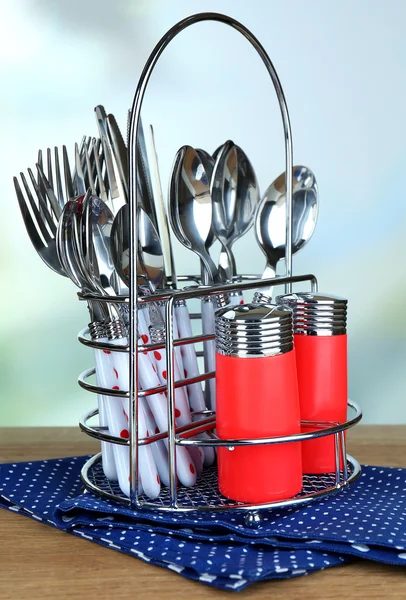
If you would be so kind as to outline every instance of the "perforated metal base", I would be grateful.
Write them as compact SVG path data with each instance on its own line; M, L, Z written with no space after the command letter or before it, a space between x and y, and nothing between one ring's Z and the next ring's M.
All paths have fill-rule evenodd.
M138 499L139 505L133 508L145 508L157 510L188 512L186 511L253 510L259 510L267 508L275 508L300 504L337 492L351 484L359 477L361 470L359 463L352 457L347 455L348 480L345 484L343 472L340 473L340 483L336 479L336 473L328 473L320 475L305 475L303 481L303 490L295 497L287 500L264 504L249 504L237 503L221 495L217 485L217 470L216 466L204 470L197 483L192 489L179 485L178 490L178 500L176 508L170 505L170 496L168 488L162 487L160 497L153 501L143 495ZM130 500L122 494L117 482L110 482L103 473L100 453L90 459L84 466L81 474L83 482L87 488L102 496L131 505Z

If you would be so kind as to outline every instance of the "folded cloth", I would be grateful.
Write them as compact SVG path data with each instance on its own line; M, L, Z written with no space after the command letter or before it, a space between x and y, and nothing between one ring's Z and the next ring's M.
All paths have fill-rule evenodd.
M147 562L173 570L185 577L225 590L241 590L256 581L293 577L306 574L348 562L351 558L347 555L302 546L296 550L290 542L282 548L275 540L262 538L252 530L229 529L226 523L238 525L244 521L238 513L219 519L217 513L209 512L203 521L194 518L195 513L184 515L141 510L133 511L118 503L107 501L81 489L80 471L87 457L74 457L61 459L0 465L0 506L108 547L137 557ZM250 537L249 531L256 535Z
M236 512L194 512L182 514L142 510L132 510L123 505L102 499L88 492L81 492L80 469L87 457L76 457L67 459L0 465L0 505L111 548L137 556L143 560L175 570L184 576L224 589L242 589L254 581L295 576L343 563L357 557L398 565L406 565L406 469L365 467L358 482L339 494L302 506L263 512L261 521L255 529L246 527L243 514Z

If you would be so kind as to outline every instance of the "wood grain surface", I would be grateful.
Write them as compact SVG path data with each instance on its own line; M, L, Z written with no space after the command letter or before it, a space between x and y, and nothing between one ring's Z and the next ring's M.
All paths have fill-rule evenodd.
M17 514L0 509L0 600L38 599L42 600L68 598L75 600L111 599L156 600L230 598L233 592L222 592L198 583L186 580L176 573L144 563L137 559L105 548L86 540L77 538ZM284 581L272 581L256 584L237 594L238 599L309 600L367 599L371 600L406 599L406 569L376 564L365 560L306 576ZM0 429L0 462L31 460L86 454L97 451L97 443L75 429L67 428ZM406 426L376 426L360 425L349 433L349 452L365 464L406 467Z

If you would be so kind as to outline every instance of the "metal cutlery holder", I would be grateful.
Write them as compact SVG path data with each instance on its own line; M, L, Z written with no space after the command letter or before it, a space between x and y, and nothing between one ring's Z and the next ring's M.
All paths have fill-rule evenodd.
M355 403L349 401L348 406L354 415L344 423L305 421L301 425L314 428L310 432L271 438L220 440L215 434L216 423L215 412L208 410L194 417L198 419L187 425L176 428L175 401L175 388L209 380L215 377L215 372L201 372L200 376L175 382L174 369L176 346L195 344L214 339L214 335L195 335L189 338L173 339L173 310L176 299L189 303L194 299L228 293L249 292L283 284L287 293L291 292L293 284L310 282L311 292L317 292L317 281L314 275L292 276L292 147L290 123L285 98L276 72L265 50L258 41L243 25L228 17L214 13L203 13L184 19L167 32L154 49L143 70L135 94L132 108L129 134L130 198L130 278L133 283L137 280L136 266L138 242L137 219L137 159L136 154L138 127L142 103L149 78L160 55L172 39L185 28L200 21L218 21L233 27L251 42L263 61L273 82L279 101L285 136L287 197L286 220L286 276L265 280L256 275L241 276L235 282L202 289L195 285L200 283L200 277L184 276L177 279L188 287L146 296L139 296L135 285L131 286L129 297L98 296L79 294L80 299L114 304L128 310L129 324L129 343L120 345L91 339L87 329L79 333L79 341L86 346L111 352L129 352L129 390L103 389L91 381L96 369L88 369L79 376L79 384L88 391L118 399L126 397L129 401L129 439L112 436L92 421L97 417L98 410L89 411L79 424L85 433L103 442L128 446L130 458L130 497L124 496L117 483L109 481L103 474L100 454L93 457L83 466L82 477L85 487L107 498L126 503L132 508L155 509L169 511L202 511L241 510L247 512L246 519L247 524L255 524L260 517L260 509L296 505L335 492L347 486L357 479L361 471L359 463L346 453L345 431L360 421L362 412ZM180 446L200 446L227 447L231 453L236 446L294 443L332 435L335 441L335 471L319 475L304 475L303 489L295 498L264 504L246 504L230 500L221 495L218 489L216 465L205 468L193 487L185 488L176 481L176 448ZM169 486L162 487L159 497L153 501L138 493L138 451L141 446L150 444L163 439L167 440L169 476ZM140 438L138 428L139 399L162 392L167 393L168 431ZM164 302L166 343L141 345L137 343L138 307L144 304L159 301ZM163 349L167 352L167 385L138 391L138 353ZM199 434L208 431L211 437L200 438ZM202 315L195 313L191 318L200 319Z

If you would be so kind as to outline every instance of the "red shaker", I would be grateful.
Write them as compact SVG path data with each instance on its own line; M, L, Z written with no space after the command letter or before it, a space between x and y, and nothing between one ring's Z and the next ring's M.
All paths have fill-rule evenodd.
M219 439L251 439L290 435L300 432L300 415L295 353L293 345L292 312L284 307L262 304L249 304L225 308L216 313L216 428ZM287 499L296 495L302 488L301 442L289 442L281 444L218 447L218 478L219 490L224 496L242 502L263 503Z
M278 301L290 307L293 311L294 333L294 342L296 351L300 406L302 421L309 420L316 421L345 422L347 415L347 336L346 332L347 312L347 300L329 294L313 293L295 293L278 297ZM302 443L303 470L305 474L332 472L336 470L336 455L335 436L331 435L313 440L306 441ZM302 432L313 431L315 427L303 427ZM342 469L342 457L340 457L340 466Z

